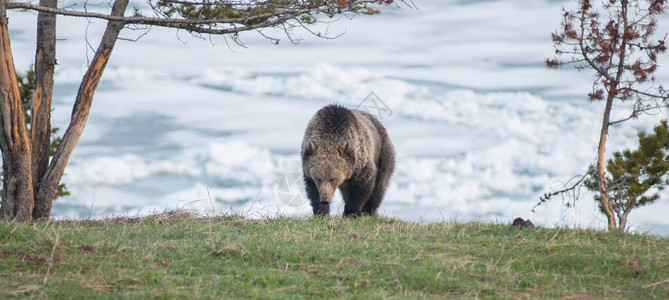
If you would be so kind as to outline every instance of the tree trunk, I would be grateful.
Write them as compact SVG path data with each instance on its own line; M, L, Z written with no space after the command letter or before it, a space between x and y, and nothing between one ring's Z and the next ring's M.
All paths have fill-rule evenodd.
M605 149L610 121L610 114L613 101L613 95L610 91L607 98L602 125L598 150L597 162L599 191L600 189L601 204L606 214L608 221L608 228L610 231L616 229L615 217L612 208L606 185L606 177L604 161Z
M2 203L2 218L7 219L15 219L21 221L31 220L32 216L32 210L34 206L34 195L31 172L31 145L29 135L25 121L25 113L22 106L10 43L6 13L5 0L0 0L0 138L0 148L2 152L4 172Z
M90 111L94 93L100 80L119 34L125 23L117 21L110 21L108 24L99 46L93 59L87 71L82 80L73 109L70 123L64 135L60 144L53 157L45 174L41 180L36 197L37 202L44 205L42 209L47 214L41 217L48 218L51 209L52 201L69 159L82 133ZM111 14L113 16L122 16L128 4L128 0L115 0Z
M56 42L56 15L51 13L38 12L37 41L35 64L36 85L32 100L32 122L31 127L32 151L32 166L33 190L36 195L42 178L45 174L49 163L51 127L50 121L52 95L53 91ZM35 203L35 207L32 213L33 219L37 220L43 218L48 218L51 205L42 199L36 199ZM41 0L39 5L47 7L57 8L58 0Z
M25 113L22 106L9 40L5 4L5 0L0 0L0 147L2 148L4 177L2 205L0 209L0 217L23 221L49 218L54 196L68 160L82 133L91 107L93 96L124 22L115 21L109 22L92 62L82 80L73 110L71 121L53 158L49 164L50 138L50 116L53 87L53 74L55 62L55 14L39 12L38 20L37 47L35 62L37 83L32 102L33 124L29 134L25 121ZM115 0L111 15L116 16L123 16L128 4L128 0ZM41 5L56 8L58 0L41 0Z
M607 217L609 231L617 230L615 216L606 185L606 172L604 163L605 147L608 134L608 129L610 125L610 113L615 96L619 93L618 88L621 82L624 70L627 53L626 49L629 45L627 43L627 34L622 34L619 45L616 45L614 41L613 47L620 46L619 59L617 65L616 76L614 81L610 82L602 124L600 139L598 150L597 163L599 182L599 187L601 199L601 203ZM622 0L621 5L622 27L624 32L628 29L627 12L628 0Z
M626 226L628 216L634 208L635 206L636 201L635 199L631 199L627 201L627 206L624 210L620 209L619 208L620 213L618 213L619 227L620 230L626 230Z
M623 215L619 216L619 227L618 227L620 231L624 231L626 229L627 215Z

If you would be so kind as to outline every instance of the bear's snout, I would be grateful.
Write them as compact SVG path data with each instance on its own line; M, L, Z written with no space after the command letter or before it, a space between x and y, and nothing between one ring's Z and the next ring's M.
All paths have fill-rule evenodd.
M330 204L330 197L327 197L327 195L321 195L320 199L320 203L323 205L327 205Z

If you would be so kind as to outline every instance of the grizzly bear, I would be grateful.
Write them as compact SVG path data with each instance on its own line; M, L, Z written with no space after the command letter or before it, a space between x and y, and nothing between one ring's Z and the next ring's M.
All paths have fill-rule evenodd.
M301 155L306 192L312 206L314 215L329 215L330 207L335 190L339 188L345 203L343 216L376 215L394 169L395 159L394 149L385 129L377 119L368 113L334 104L321 108L309 122L303 139Z

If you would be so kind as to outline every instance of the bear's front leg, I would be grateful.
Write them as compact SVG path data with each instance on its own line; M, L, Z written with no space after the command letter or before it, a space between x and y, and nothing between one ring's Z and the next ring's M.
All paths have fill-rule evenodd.
M357 205L360 203L356 203L356 205L353 205L345 204L343 215L345 217L357 217L361 216L362 212L362 205Z
M344 184L340 186L340 190L344 199L345 203L343 217L357 217L362 215L362 210L364 205L369 199L373 190L373 186L370 182L366 182L354 181L350 180Z
M316 186L314 180L304 174L305 189L313 210L313 215L325 216L329 215L330 205L324 205L320 203L320 197Z
M319 202L314 203L312 200L312 206L314 215L323 216L328 216L330 211L330 205L328 204L324 205Z

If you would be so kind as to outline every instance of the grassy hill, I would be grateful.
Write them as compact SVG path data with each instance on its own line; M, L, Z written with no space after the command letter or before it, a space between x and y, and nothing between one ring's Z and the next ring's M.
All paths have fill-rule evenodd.
M587 230L532 228L519 230L506 225L474 223L413 223L384 218L281 218L262 220L250 220L235 216L200 218L179 211L140 219L122 218L99 221L55 221L27 224L0 222L0 298L263 298L514 298L627 298L644 299L669 297L669 240L651 236L609 233Z

